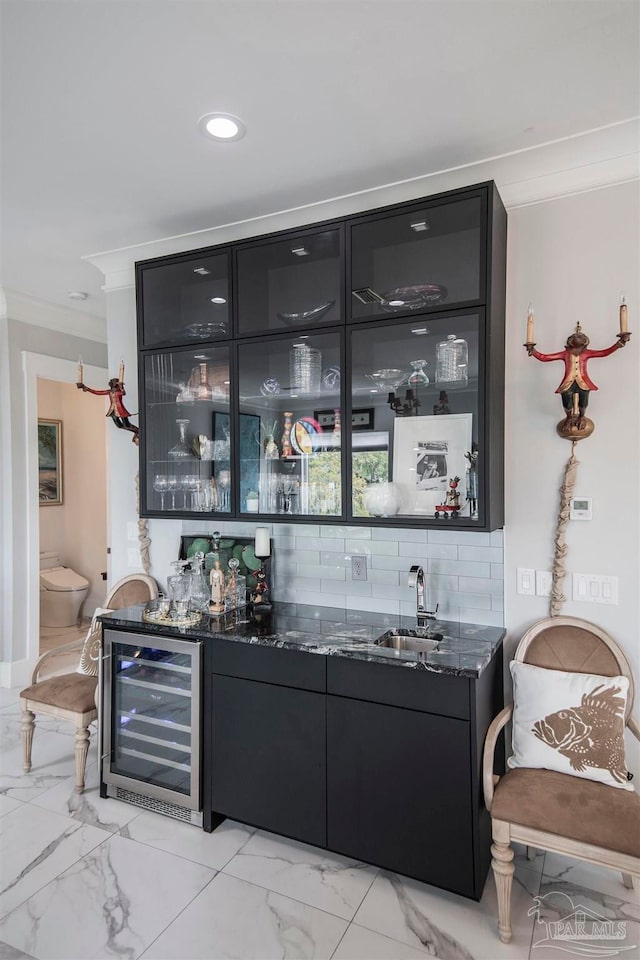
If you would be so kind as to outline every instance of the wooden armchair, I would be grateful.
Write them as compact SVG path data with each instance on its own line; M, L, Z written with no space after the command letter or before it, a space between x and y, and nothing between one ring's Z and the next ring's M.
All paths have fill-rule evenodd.
M30 686L21 691L20 696L22 715L21 722L23 749L23 770L28 773L31 768L31 756L36 713L72 722L75 726L76 790L80 794L84 789L85 770L89 744L89 725L97 718L96 695L99 651L101 640L100 624L93 621L87 637L60 646L42 655L35 665ZM135 573L120 580L107 594L104 609L119 609L138 603L144 603L158 596L157 584L150 576ZM40 679L46 668L55 667L55 657L76 653L84 672L69 672Z
M640 798L637 793L546 769L518 768L510 770L502 777L494 775L494 752L499 733L513 715L511 704L502 710L489 726L484 749L483 772L485 804L492 817L492 864L497 890L499 936L504 943L511 940L510 905L514 853L510 846L512 840L537 848L574 857L621 872L624 886L633 888L633 877L640 877ZM625 675L629 680L629 693L625 721L628 729L640 740L640 726L631 716L634 688L630 666L622 650L604 631L584 620L566 617L554 617L535 623L522 637L515 654L515 660L550 669L606 676Z

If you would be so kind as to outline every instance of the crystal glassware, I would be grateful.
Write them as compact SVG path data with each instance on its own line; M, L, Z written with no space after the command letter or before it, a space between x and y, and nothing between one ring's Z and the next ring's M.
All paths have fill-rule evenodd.
M171 505L171 509L176 510L175 495L179 488L179 482L177 477L173 476L169 476L167 479L167 490L171 495L172 500Z
M410 362L412 370L407 379L407 384L412 387L417 386L423 386L428 385L430 381L425 369L427 365L427 361L423 360L416 360Z
M213 389L210 384L208 378L208 367L206 362L199 363L199 381L194 390L196 399L201 400L209 400L213 399L214 393Z
M468 345L466 340L459 338L454 334L449 334L446 340L438 343L436 349L436 382L466 382L468 378Z
M305 343L293 344L289 354L290 382L291 389L301 394L312 394L320 392L321 382L321 372L322 356L320 350L312 347Z
M193 453L187 442L186 435L186 429L190 422L188 419L177 419L176 422L179 432L179 440L168 452L168 456L175 459L193 458Z
M169 489L169 478L165 475L158 474L154 476L153 485L153 490L160 494L161 504L160 508L163 512L165 508L164 503L165 494Z

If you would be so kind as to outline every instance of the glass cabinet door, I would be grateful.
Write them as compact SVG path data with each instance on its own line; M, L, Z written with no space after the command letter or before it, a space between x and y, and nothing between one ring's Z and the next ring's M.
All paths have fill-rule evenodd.
M387 213L355 223L351 230L351 274L350 319L357 320L419 314L448 305L478 301L483 293L482 284L484 251L481 230L483 219L483 197L477 195L451 202L435 204L423 203L394 214Z
M240 512L294 516L342 516L341 367L341 333L335 332L274 339L241 343L238 347L240 507Z
M224 251L214 254L183 257L168 261L139 264L136 273L138 308L140 323L141 345L147 347L169 343L173 345L187 342L225 339L231 335L230 307L229 252Z
M229 347L209 347L144 354L144 420L141 430L141 459L146 469L144 488L147 510L164 514L207 513L231 513L232 460L231 456Z
M294 235L279 242L269 241L239 249L237 255L238 331L240 335L249 335L269 331L284 331L330 325L342 322L341 285L341 230L336 228L319 232Z
M483 406L481 384L483 377L484 361L480 345L483 341L483 314L478 312L426 321L369 325L351 329L352 401L352 516L438 519L444 524L465 520L467 526L482 517L482 491L478 473Z

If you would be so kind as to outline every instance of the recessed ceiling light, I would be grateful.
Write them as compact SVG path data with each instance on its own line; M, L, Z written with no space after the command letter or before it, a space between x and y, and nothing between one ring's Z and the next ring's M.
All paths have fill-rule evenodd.
M405 305L405 301L401 300L391 300L388 302L390 306L396 307L397 306L401 306Z
M225 298L221 297L213 297L212 299L211 297L211 302L217 305L224 304L227 302Z
M308 256L310 251L303 246L299 246L301 247L292 248L291 252L296 255L301 257Z
M72 290L68 292L68 297L74 300L83 301L88 298L88 293L82 291L76 290Z
M423 335L427 334L428 331L426 327L423 327L419 328L414 328L410 331L416 335Z
M377 389L373 388L368 391L371 393L375 393L380 392Z
M201 360L206 360L210 359L209 355L203 354L197 354L199 355L194 355L194 359Z
M309 335L301 335L299 339L301 340L305 340L309 338Z
M201 266L197 268L194 268L193 272L202 276L210 275L211 271L210 270L202 266Z
M226 385L230 385L230 380L227 380L222 382L224 383L222 384Z
M418 222L414 222L410 224L411 228L416 232L421 232L429 230L430 226L424 221L420 221Z
M242 120L235 116L230 114L216 112L207 114L200 118L198 125L203 134L216 140L223 141L233 141L241 139L246 134L246 128Z
M290 394L290 398L297 399L298 397L298 395L294 394Z

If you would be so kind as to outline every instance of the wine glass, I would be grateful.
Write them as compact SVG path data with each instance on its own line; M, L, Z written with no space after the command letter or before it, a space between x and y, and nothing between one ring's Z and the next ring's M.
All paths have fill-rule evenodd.
M165 508L164 503L165 494L169 489L169 478L165 475L158 474L154 476L153 485L153 490L160 494L161 504L161 509L163 512Z
M172 500L171 505L171 509L174 510L176 509L175 499L175 495L179 488L179 479L175 476L168 476L167 479L167 490L171 495Z

